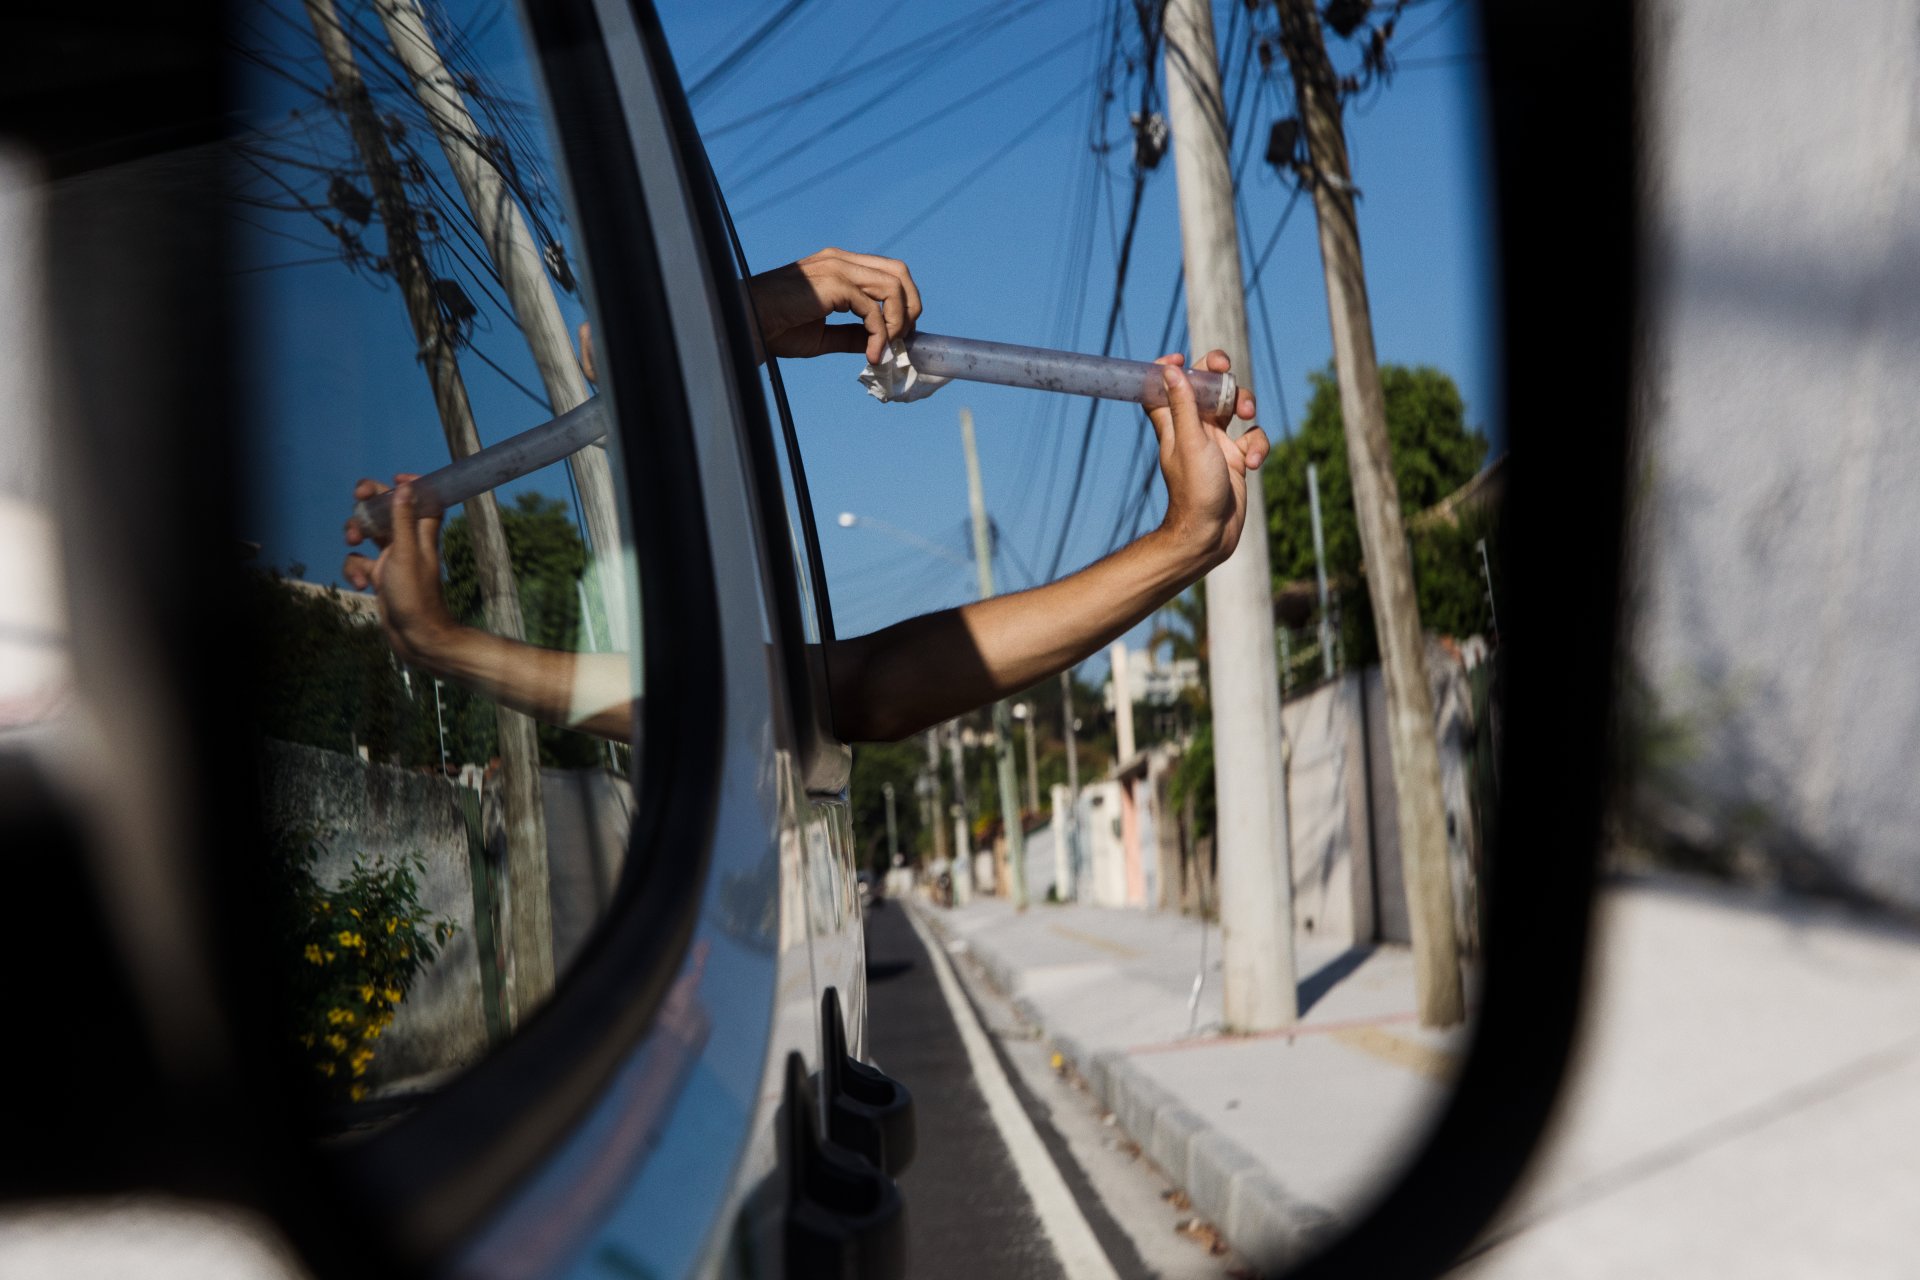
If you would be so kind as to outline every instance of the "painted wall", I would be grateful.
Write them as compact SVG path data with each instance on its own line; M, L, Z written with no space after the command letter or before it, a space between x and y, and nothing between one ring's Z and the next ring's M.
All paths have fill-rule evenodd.
M1644 465L1635 489L1643 507L1638 547L1639 661L1666 714L1690 721L1697 748L1686 771L1694 809L1769 871L1822 876L1881 898L1920 908L1920 790L1912 780L1920 742L1920 302L1920 2L1905 0L1835 7L1773 0L1659 0L1643 8L1650 89L1650 369L1642 387Z

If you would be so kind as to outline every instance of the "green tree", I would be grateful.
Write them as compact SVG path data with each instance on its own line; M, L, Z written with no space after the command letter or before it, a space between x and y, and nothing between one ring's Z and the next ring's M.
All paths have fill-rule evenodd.
M1360 575L1362 557L1336 379L1331 366L1310 376L1312 391L1304 418L1292 439L1279 443L1262 469L1275 586L1312 577L1316 572L1306 474L1310 462L1318 471L1328 578L1342 601L1342 647L1350 662L1370 660L1374 653L1370 608ZM1465 403L1451 377L1435 368L1386 365L1381 368L1387 425L1402 516L1409 519L1454 492L1482 469L1489 443L1483 433L1467 424ZM1490 516L1410 530L1423 626L1457 634L1484 629L1484 583L1471 570L1478 563L1473 541L1496 531L1495 521Z
M540 647L571 651L584 649L579 586L587 566L586 548L561 499L525 491L501 511L513 571L518 587L526 641ZM441 692L450 760L484 762L496 752L496 721L491 701L448 685ZM448 521L442 538L446 601L456 617L471 625L485 625L469 527L464 514ZM538 728L542 765L575 768L590 767L605 758L600 741L550 725Z
M927 762L922 739L915 737L896 743L861 744L854 752L850 793L850 803L857 862L880 873L888 866L885 784L893 784L896 822L900 850L911 858L922 842L922 823L916 783Z
M375 761L409 766L433 761L431 701L422 704L423 681L407 679L378 626L369 616L349 611L340 591L297 583L300 567L294 565L291 579L269 570L247 575L247 608L261 637L255 701L266 736L348 754L363 746Z

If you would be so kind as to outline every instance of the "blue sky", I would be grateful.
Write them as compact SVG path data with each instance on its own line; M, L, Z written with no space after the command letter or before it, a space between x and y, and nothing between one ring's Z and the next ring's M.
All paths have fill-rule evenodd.
M1076 346L1096 351L1113 291L1115 247L1128 193L1127 76L1104 125L1115 148L1102 165L1089 148L1097 68L1114 5L1102 0L1050 0L1005 22L987 23L884 100L862 100L912 71L911 53L875 61L872 56L936 31L970 9L908 0L878 24L853 0L813 0L757 58L695 102L696 113L755 269L777 265L828 244L902 257L923 289L929 330L1043 345L1064 345L1074 330L1060 325L1065 270L1080 217L1074 200L1089 170L1102 188ZM966 490L956 410L975 410L988 504L1011 547L998 564L1000 585L1026 585L1026 568L1043 573L1056 547L1085 409L1035 392L957 384L916 405L883 406L860 395L856 356L787 365L786 373L815 502L838 626L848 634L971 597L971 575L868 527L838 528L839 511L875 516L965 555ZM1478 89L1477 38L1467 6L1419 3L1402 20L1407 69L1348 113L1377 344L1383 361L1436 364L1459 379L1472 418L1494 432L1489 200ZM1299 202L1263 276L1272 315L1279 390L1298 414L1310 372L1331 358L1325 302L1310 202ZM1116 353L1150 359L1181 264L1171 158L1148 181ZM1063 571L1104 553L1141 448L1137 414L1120 405L1101 410L1078 516L1065 544ZM695 83L769 11L765 6L668 0L660 14L687 83ZM1255 244L1264 246L1292 189L1259 160L1268 124L1285 113L1276 84L1247 94L1256 150L1242 183L1244 212ZM1263 424L1278 437L1283 418L1256 308L1251 315ZM828 79L833 71L846 85L730 133L720 127ZM1067 48L975 102L940 109L1064 44ZM853 123L782 163L828 124L851 113ZM1224 60L1234 4L1215 5ZM961 181L1028 129L1032 134L968 183ZM809 183L810 173L857 156L853 166ZM922 221L918 215L957 184L961 189ZM1341 66L1357 55L1336 43Z
M970 336L1096 350L1113 291L1115 251L1129 187L1127 114L1139 81L1122 70L1103 124L1096 123L1096 82L1113 0L904 0L879 21L852 0L809 0L777 38L694 103L752 265L765 270L829 244L906 259L926 296L928 329ZM965 557L966 488L956 411L969 405L976 417L988 505L1003 532L999 585L1022 586L1054 558L1086 404L1012 389L957 384L914 406L880 406L859 389L857 356L786 364L839 630L848 635L972 597L972 572L868 527L839 528L842 510L889 522ZM268 561L306 563L310 578L331 579L345 550L338 537L354 477L436 465L446 454L398 297L286 235L324 241L308 214L260 212L247 264L321 261L248 274L262 321L253 331L261 404L277 425L261 435L267 492L257 521ZM1377 343L1383 361L1436 364L1460 381L1472 419L1502 440L1494 394L1490 208L1470 7L1423 0L1401 20L1401 73L1347 113ZM1294 415L1331 350L1310 201L1299 201L1264 273L1275 360L1253 304L1254 381L1269 432L1282 434L1281 394ZM1181 265L1171 157L1148 177L1116 354L1151 358ZM1144 459L1137 411L1101 409L1076 518L1064 541L1063 571L1103 554ZM772 10L759 3L665 0L660 17L687 84L697 82ZM1260 161L1267 125L1282 114L1279 85L1248 88L1254 152L1242 178L1242 212L1254 245L1266 244L1292 189ZM472 357L462 362L485 442L541 422L544 408ZM533 100L511 19L473 27L473 49L507 98ZM282 137L328 138L285 115L302 93L278 77L255 81L256 119ZM475 341L515 381L538 386L518 336L499 323ZM262 38L298 51L297 28L260 18ZM729 130L726 126L809 89L816 95ZM1215 7L1223 57L1238 4ZM520 485L567 496L558 471ZM1335 61L1351 65L1356 53L1336 42ZM1088 144L1097 136L1114 145L1102 158Z

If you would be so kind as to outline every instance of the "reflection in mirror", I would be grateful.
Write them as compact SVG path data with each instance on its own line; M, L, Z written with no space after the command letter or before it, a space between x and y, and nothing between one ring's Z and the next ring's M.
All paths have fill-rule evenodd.
M574 337L584 333L583 283L530 56L512 12L502 5L383 0L259 0L237 10L245 125L235 141L230 215L238 229L248 395L251 604L262 683L255 696L266 740L261 768L292 1042L335 1131L373 1127L484 1054L545 1003L607 908L620 879L628 834L638 588L621 545L609 445L574 434L554 443L548 423L595 394ZM486 446L484 476L450 488L439 471ZM385 489L416 475L403 500Z
M857 747L850 800L861 861L893 886L916 885L1018 991L1123 1124L1127 1090L1165 1089L1302 1202L1341 1216L1357 1213L1418 1139L1456 1072L1476 1004L1500 744L1501 509L1506 472L1491 295L1492 192L1482 140L1480 44L1471 7L1424 3L1164 5L1002 6L989 24L902 13L888 32L908 53L800 19L736 57L738 15L666 0L662 20L682 56L695 112L749 257L763 268L824 244L900 258L914 273L932 332L1139 359L1226 345L1274 447L1252 482L1265 506L1246 530L1266 568L1218 570L1068 673L908 742ZM977 597L1050 583L1155 530L1167 506L1159 448L1137 409L1009 388L957 383L910 405L863 397L851 356L789 362L783 370L803 448L838 636L845 640ZM1234 215L1209 242L1238 249L1219 271L1196 270L1192 153L1218 117L1229 125L1217 209ZM863 90L909 99L888 157L862 155ZM1263 748L1245 726L1263 704L1280 730ZM874 988L874 1035L883 1044L892 995ZM1000 918L1023 873L1026 901L1051 907ZM1243 283L1190 297L1197 278ZM1211 18L1210 38L1194 43L1193 13ZM1274 849L1289 849L1291 875L1274 875ZM1225 1206L1195 1205L1220 1226Z

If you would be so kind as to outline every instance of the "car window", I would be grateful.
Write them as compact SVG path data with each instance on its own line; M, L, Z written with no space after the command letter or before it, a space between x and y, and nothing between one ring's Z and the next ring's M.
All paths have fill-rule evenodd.
M620 519L625 471L610 462L604 408L578 345L588 318L586 284L530 50L513 12L493 4L266 0L242 10L244 129L234 143L232 200L244 324L250 603L259 663L260 777L291 1046L337 1129L374 1127L479 1059L541 1010L590 940L620 884L631 816L641 588ZM343 540L360 481L431 474L482 447L518 450L448 503L443 523L393 521L396 549ZM433 506L430 480L420 482L420 508ZM359 508L363 532L380 518Z

